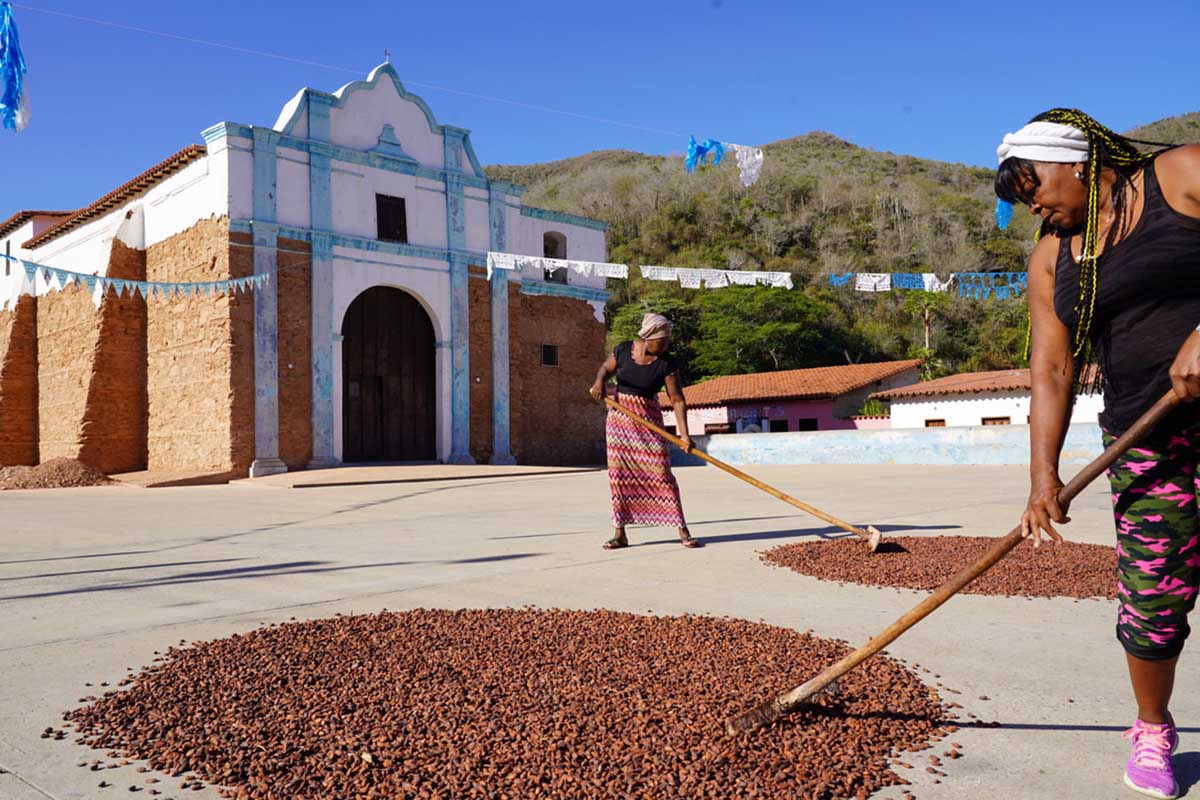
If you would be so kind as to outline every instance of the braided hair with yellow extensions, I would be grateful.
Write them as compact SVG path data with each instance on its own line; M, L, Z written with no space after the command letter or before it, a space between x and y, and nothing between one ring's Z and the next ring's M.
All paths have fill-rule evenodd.
M1078 109L1056 108L1037 115L1030 122L1050 122L1075 128L1085 135L1088 147L1084 179L1087 186L1087 205L1081 235L1079 294L1075 308L1076 320L1072 333L1077 383L1091 390L1099 390L1100 370L1084 370L1083 366L1094 363L1092 325L1099 277L1100 249L1101 180L1104 169L1111 169L1115 176L1112 192L1113 218L1105 237L1105 252L1125 231L1125 214L1133 188L1132 180L1160 151L1174 145L1130 138L1116 133ZM999 166L995 179L995 192L1000 199L1009 203L1029 205L1040 183L1031 161L1014 157L1006 160ZM1038 238L1052 228L1044 222L1037 234Z

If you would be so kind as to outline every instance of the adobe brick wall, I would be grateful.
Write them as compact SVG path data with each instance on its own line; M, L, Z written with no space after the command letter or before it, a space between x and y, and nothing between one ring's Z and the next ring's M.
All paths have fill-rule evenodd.
M148 462L150 469L213 470L246 476L254 454L253 302L252 294L216 297L205 296L150 302L147 320ZM225 217L198 221L193 227L151 247L145 252L148 281L209 281L250 275L253 264L252 247L234 246Z
M59 292L37 297L37 317L39 458L43 461L58 457L78 458L81 442L81 429L92 371L92 364L100 329L98 313L87 290L78 284Z
M278 272L277 289L279 389L279 435L280 457L290 469L303 469L312 458L311 283L311 244L299 240L279 239L277 257ZM235 245L252 237L236 233L232 235Z
M0 313L0 466L31 465L38 463L37 369L37 303L34 297L20 297L14 309Z
M469 270L468 290L469 294L470 433L470 451L477 464L489 463L493 450L493 424L492 415L493 389L491 307L491 288L484 268L471 266Z
M559 297L521 295L517 284L510 284L510 381L511 433L514 456L522 464L553 465L603 464L605 459L604 445L603 412L586 394L605 353L605 327L595 317L591 306L586 301ZM559 345L560 367L542 366L541 344Z
M42 462L58 457L77 458L107 473L138 470L145 466L144 412L145 408L144 371L146 303L139 295L119 297L111 289L97 310L87 289L77 284L61 292L54 292L37 298L37 333L39 457ZM144 255L114 240L106 277L144 280Z
M109 474L144 469L147 461L146 428L146 331L147 305L145 299L136 294L119 297L111 291L102 300L98 315L99 328L81 430L79 459ZM145 252L128 247L114 239L106 276L134 280L145 280Z

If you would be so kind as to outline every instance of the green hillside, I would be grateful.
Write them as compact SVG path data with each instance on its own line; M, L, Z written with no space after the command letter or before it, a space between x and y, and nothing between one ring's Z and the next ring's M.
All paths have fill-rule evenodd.
M1033 219L1019 210L1008 231L998 231L993 220L992 170L864 149L822 131L767 144L762 179L750 189L741 186L732 156L719 167L707 166L688 176L681 156L661 157L613 149L546 164L487 167L489 176L526 185L525 203L609 221L609 259L623 263L793 272L798 288L793 292L765 289L686 290L633 277L628 281L612 281L609 314L615 339L629 335L636 319L648 308L669 312L679 322L683 353L691 359L694 377L916 356L930 358L932 373L1018 366L1025 338L1023 300L989 301L899 292L874 296L829 287L822 274L855 271L891 272L1021 271L1032 243ZM1200 142L1200 112L1151 122L1133 132L1141 139ZM925 306L930 306L932 353L923 350Z

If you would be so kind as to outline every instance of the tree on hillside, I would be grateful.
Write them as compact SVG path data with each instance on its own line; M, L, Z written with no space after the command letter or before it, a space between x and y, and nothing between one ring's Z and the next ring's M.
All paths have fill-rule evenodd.
M847 350L861 349L848 329L836 322L841 317L837 309L801 290L790 291L763 287L730 287L700 295L698 300L701 311L699 328L700 338L692 344L696 355L693 367L694 374L707 376L784 370L845 363Z

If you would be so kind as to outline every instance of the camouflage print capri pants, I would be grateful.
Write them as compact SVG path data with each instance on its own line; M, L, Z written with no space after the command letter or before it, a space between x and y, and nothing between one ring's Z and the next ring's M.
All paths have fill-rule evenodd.
M1196 602L1200 573L1200 520L1197 509L1198 476L1197 463L1200 450L1200 425L1181 432L1154 438L1159 440L1130 449L1109 471L1117 532L1118 600L1120 604L1116 634L1126 652L1146 660L1166 660L1179 654L1190 631L1187 617ZM1105 446L1116 438L1105 431Z

